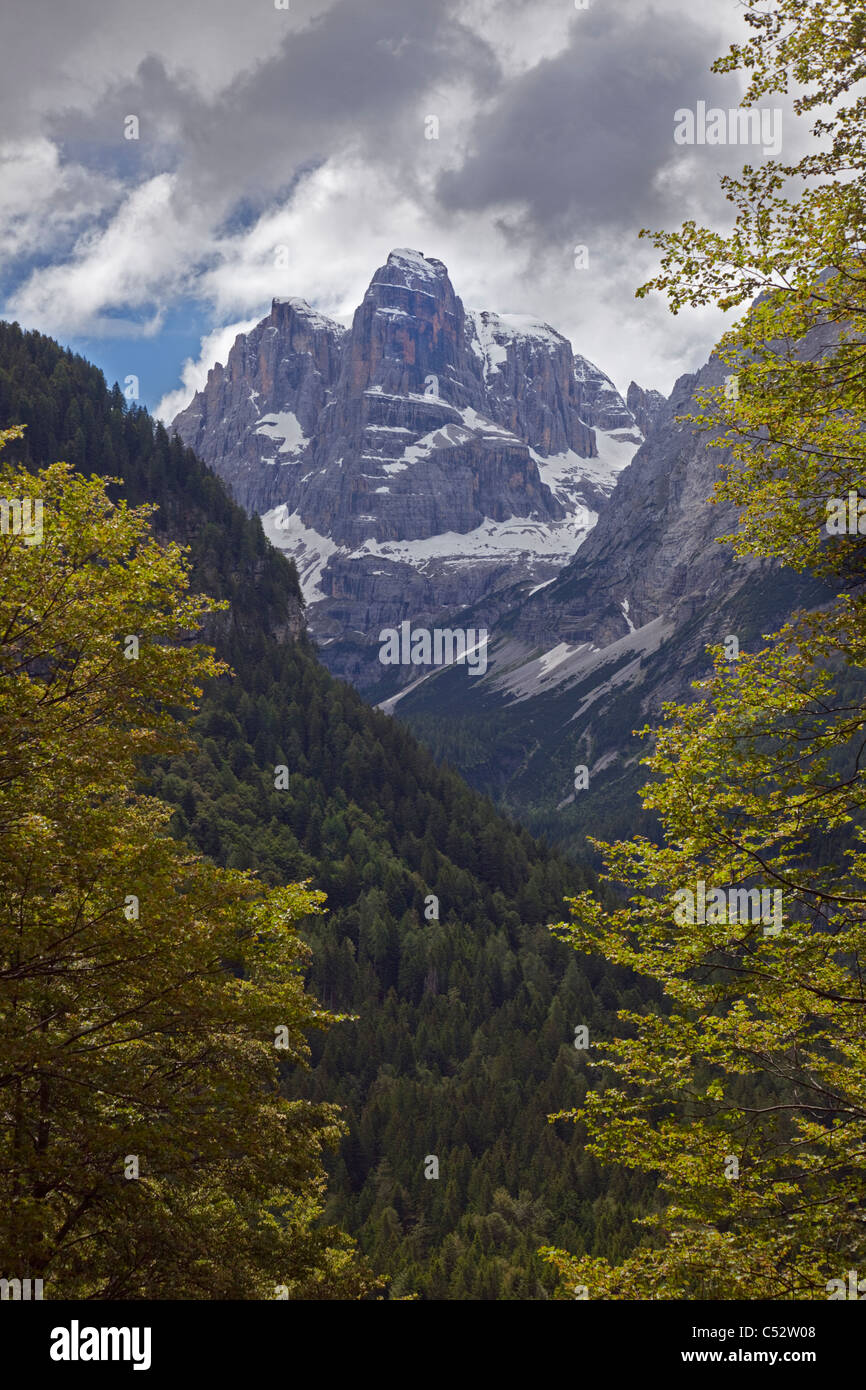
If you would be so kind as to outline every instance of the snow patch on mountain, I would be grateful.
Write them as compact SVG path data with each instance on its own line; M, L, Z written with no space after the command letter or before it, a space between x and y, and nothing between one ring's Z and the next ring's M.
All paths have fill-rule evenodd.
M396 248L389 253L388 264L403 264L416 275L424 279L435 280L437 276L436 271L432 266L430 261L421 253L411 248Z
M385 472L392 473L401 471L410 464L426 458L437 449L450 448L460 445L472 437L473 431L449 422L419 439L404 450L401 460L394 463L385 465Z
M496 339L494 325L490 322L497 317L488 311L481 311L467 308L466 317L470 327L469 344L476 356L480 358L483 364L483 375L485 383L489 383L492 372L499 371L507 359L507 349Z
M304 599L309 604L326 597L318 584L322 573L331 557L341 551L341 547L303 522L297 512L290 513L285 503L260 516L265 535L274 546L290 554L295 561Z
M534 655L486 677L492 686L501 691L509 704L518 703L531 698L543 691L583 684L591 675L600 674L601 679L584 698L570 716L570 722L577 718L593 701L615 688L639 682L642 676L641 658L657 650L673 629L673 623L667 617L660 617L601 648L592 642L570 647L562 641L541 656Z
M282 454L302 453L309 441L294 413L290 411L273 412L257 421L255 432L272 440L283 440L278 452Z
M630 463L643 441L642 436L636 431L630 434L595 429L597 457L581 460L584 477L595 484L603 491L607 492L611 491L619 475Z
M538 659L538 672L543 677L577 651L584 649L588 644L583 644L572 646L566 642L561 642Z
M537 465L541 479L563 505L573 510L581 528L587 529L596 523L597 513L587 508L583 495L584 484L591 484L607 495L611 492L618 476L631 461L640 444L633 437L595 430L598 457L586 459L570 449L559 454L545 456L530 448L531 454Z
M485 384L489 384L494 374L500 372L508 358L508 342L518 339L528 339L540 342L548 349L568 346L568 341L548 324L529 315L511 314L500 314L492 311L467 308L465 312L468 328L468 339L471 350L483 363L483 376Z
M471 407L465 407L459 412L465 424L474 431L481 433L483 437L502 438L522 444L522 440L510 430L494 422Z
M497 521L487 518L476 528L464 534L453 531L415 540L385 541L369 538L349 555L351 559L369 555L409 564L424 573L431 561L448 567L465 565L470 560L512 559L516 562L536 559L560 564L571 557L594 523L596 515L584 507L582 517L572 516L554 523L518 518Z
M289 305L295 314L306 319L311 327L317 330L327 330L339 336L345 335L348 331L346 327L324 315L309 304L303 297L287 297L285 298L274 298L272 302L275 305Z
M359 546L351 550L337 544L304 522L297 512L290 512L284 503L261 516L263 530L271 543L295 560L304 597L309 606L327 597L320 586L322 574L332 557L339 554L351 560L375 558L409 565L423 575L432 567L460 568L472 561L502 561L532 567L535 563L560 566L570 558L595 524L596 514L586 508L560 522L548 523L518 518L497 521L487 518L476 528L467 533L447 532L430 537L399 541L380 541L370 536Z
M567 340L547 323L527 315L511 314L498 314L496 318L502 332L516 338L529 338L539 340L549 347L558 347L564 344L569 344Z
M529 590L527 597L531 597L536 593L553 583L558 576L554 575L549 579L543 581Z

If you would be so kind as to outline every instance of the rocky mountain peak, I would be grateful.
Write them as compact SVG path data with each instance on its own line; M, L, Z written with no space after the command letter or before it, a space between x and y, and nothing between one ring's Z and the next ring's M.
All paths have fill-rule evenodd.
M410 249L392 250L386 263L375 272L353 319L350 350L346 359L339 391L353 394L372 389L398 395L441 396L448 400L467 395L461 379L464 370L463 305L455 293L444 264Z
M273 300L268 317L236 341L227 360L174 422L180 436L213 465L245 508L260 513L269 538L297 559L312 626L333 669L365 682L361 669L380 628L409 619L429 621L523 578L544 582L574 555L643 436L609 377L573 350L568 338L532 316L465 309L442 262L410 248L397 248L375 272L347 331L299 297Z
M629 385L626 397L626 405L645 437L666 414L667 404L666 398L656 390L642 388L633 381Z
M306 299L299 297L273 298L270 316L264 321L267 326L285 327L289 331L325 332L339 338L348 332L346 328L322 314L311 306Z
M435 258L425 257L421 252L408 248L396 248L390 252L384 269L407 277L405 283L408 285L439 280L449 282L447 268L443 262ZM377 279L382 272L377 272L373 279Z

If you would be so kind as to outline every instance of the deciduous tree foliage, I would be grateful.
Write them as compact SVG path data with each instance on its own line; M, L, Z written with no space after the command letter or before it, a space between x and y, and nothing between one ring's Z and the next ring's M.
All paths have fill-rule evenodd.
M590 1150L605 1161L659 1175L667 1204L648 1219L644 1244L620 1263L546 1251L563 1277L563 1297L584 1285L590 1297L826 1298L828 1281L866 1264L863 1199L866 1182L866 846L863 828L866 793L866 608L863 534L827 535L827 502L865 489L866 343L866 141L866 12L851 0L745 0L753 37L715 64L718 71L744 69L751 78L746 103L795 88L798 113L818 112L814 146L796 166L770 161L723 181L736 218L727 235L685 224L680 232L656 235L663 271L648 287L667 292L674 312L687 305L749 306L718 347L739 388L705 399L699 422L735 451L716 493L743 507L736 550L833 575L840 594L834 604L799 618L736 663L715 650L715 672L690 706L670 706L648 762L654 775L644 795L665 828L662 845L641 839L605 846L608 878L626 891L626 905L608 913L588 894L573 902L573 921L557 930L580 951L599 951L662 985L666 1005L650 1015L621 1011L622 1036L603 1053L617 1080L571 1115L585 1125ZM672 892L703 882L710 887L762 887L782 893L784 925L776 935L759 922L677 922Z
M302 986L307 953L293 924L316 910L321 896L297 885L266 892L249 874L218 868L168 834L170 809L138 789L140 759L183 750L189 739L175 712L194 705L203 683L223 669L207 648L190 644L189 635L219 605L189 593L185 563L177 544L158 544L149 533L151 508L111 503L103 479L85 478L60 462L36 472L6 464L0 482L4 497L43 499L43 543L29 545L11 530L0 537L0 1267L6 1278L42 1278L47 1298L246 1297L357 1297L371 1286L345 1237L316 1225L324 1189L322 1146L336 1143L340 1131L334 1107L281 1097L278 1063L302 1064L309 1052L304 1032L329 1020ZM285 1027L285 1049L274 1049L276 1027Z

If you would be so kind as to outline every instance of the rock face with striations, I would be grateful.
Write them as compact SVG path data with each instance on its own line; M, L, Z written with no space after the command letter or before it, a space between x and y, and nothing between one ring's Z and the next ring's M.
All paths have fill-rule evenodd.
M693 682L707 675L712 665L706 649L736 639L740 651L758 650L766 633L778 630L796 607L813 607L828 600L831 592L809 575L798 576L752 554L740 558L719 538L736 532L740 518L734 505L710 503L720 465L731 461L731 454L679 417L702 413L696 396L723 387L727 369L715 355L697 374L681 376L667 401L646 401L647 439L618 480L613 494L583 546L547 585L485 597L472 611L486 619L490 632L486 670L469 682L459 669L432 672L416 684L387 692L380 705L410 721L446 760L466 759L466 750L483 749L483 755L460 764L469 781L519 813L529 826L580 848L602 820L618 835L632 835L640 810L636 788L648 779L639 762L648 748L632 731L661 721L664 702L694 699ZM573 774L582 764L589 779L579 789ZM629 392L630 409L640 417L642 402Z
M687 374L677 380L669 399L653 406L645 444L617 482L615 507L599 524L573 561L560 572L554 582L528 602L519 623L527 633L545 631L558 640L600 644L620 638L662 616L677 625L712 597L730 593L735 562L732 548L719 545L719 538L737 528L737 514L734 506L709 504L720 464L730 460L728 452L713 447L695 428L676 418L699 410L694 393L721 387L726 373L715 356L696 374ZM755 565L745 559L735 564L740 584Z
M547 325L523 316L465 310L441 261L398 249L374 275L349 331L329 321L300 299L274 300L270 315L233 345L226 364L212 369L205 387L173 422L180 436L225 479L237 501L261 516L271 541L295 556L309 608L310 626L331 669L369 687L382 675L377 659L379 630L405 620L431 626L483 596L525 578L545 583L573 556L643 437L634 415L605 374L574 352L568 340Z
M627 390L626 403L629 410L644 435L647 436L664 414L667 402L663 394L655 390L645 390L632 381Z
M249 333L236 338L225 367L219 363L209 372L206 386L174 420L174 428L224 479L236 499L250 512L265 511L282 497L282 470L297 463L315 433L320 414L339 370L340 348L346 329L319 315L302 299L274 300L270 314Z

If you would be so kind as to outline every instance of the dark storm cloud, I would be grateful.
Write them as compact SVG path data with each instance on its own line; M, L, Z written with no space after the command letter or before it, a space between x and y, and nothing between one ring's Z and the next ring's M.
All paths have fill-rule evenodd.
M55 79L63 59L73 53L85 34L98 26L104 9L99 0L72 0L69 4L53 6L50 20L36 4L5 5L0 20L0 43L3 55L3 79L0 83L0 137L10 139L33 134L46 104L43 84Z
M330 156L338 144L351 139L370 159L399 158L409 139L417 149L417 106L425 89L460 72L481 90L490 90L498 71L488 47L449 16L443 3L406 4L404 0L369 0L362 6L347 0L329 10L312 28L286 41L280 51L251 74L244 74L221 99L218 118L200 131L195 145L198 174L206 179L270 182L285 174L287 163Z
M471 132L471 152L459 169L447 171L439 179L438 194L447 209L476 211L514 202L524 203L527 215L520 222L523 233L540 241L561 239L566 228L633 228L635 217L651 217L665 211L664 195L653 185L657 174L673 155L674 111L703 99L722 106L737 104L735 83L708 72L708 31L685 18L666 28L657 14L635 14L635 4L620 0L575 16L568 49L503 86L494 108L479 116ZM706 164L706 187L716 184L724 153L716 149Z
M133 78L113 85L94 106L48 114L45 128L69 159L132 179L177 167L183 176L182 193L208 200L255 198L257 191L284 188L299 166L319 163L349 141L371 160L401 159L408 149L417 150L422 121L417 109L424 90L459 74L479 93L490 94L500 72L488 46L452 17L443 1L408 6L404 0L369 0L362 6L343 0L303 30L286 35L274 24L274 52L240 75L211 103L154 55L143 60ZM140 121L140 139L125 140L122 125L130 113Z
M174 169L181 158L180 130L193 126L202 104L175 76L169 75L161 58L150 56L142 61L133 80L110 87L93 107L74 107L46 113L43 130L58 147L62 160L130 182ZM132 115L138 122L137 138L126 138L126 123Z

